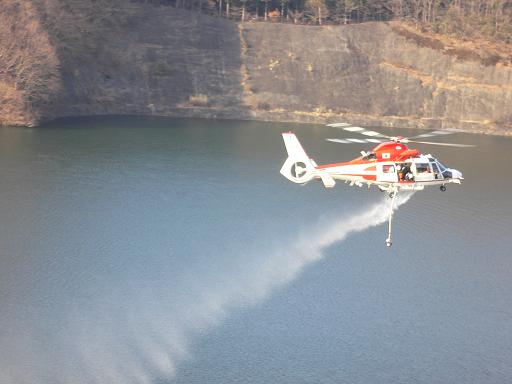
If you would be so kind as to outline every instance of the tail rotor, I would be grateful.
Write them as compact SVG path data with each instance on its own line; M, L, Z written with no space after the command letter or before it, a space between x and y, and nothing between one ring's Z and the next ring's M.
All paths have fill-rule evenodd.
M282 134L288 155L287 159L281 168L280 173L289 180L295 183L301 184L306 183L312 179L315 175L315 164L313 160L309 158L299 141L294 133L290 132L287 132Z

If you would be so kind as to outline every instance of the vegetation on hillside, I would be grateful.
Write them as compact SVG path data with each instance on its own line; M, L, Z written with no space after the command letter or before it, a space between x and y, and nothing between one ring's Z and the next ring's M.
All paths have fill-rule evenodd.
M454 34L461 38L469 38L484 37L512 43L512 0L133 0L136 1L192 9L244 21L255 20L309 24L343 24L372 21L406 20L415 23L417 26L435 33Z

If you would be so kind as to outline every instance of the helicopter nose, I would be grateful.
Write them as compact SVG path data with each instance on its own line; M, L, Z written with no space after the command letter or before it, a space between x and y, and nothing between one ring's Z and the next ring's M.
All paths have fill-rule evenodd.
M452 177L454 179L461 179L462 181L463 177L462 172L459 171L455 169L451 169Z

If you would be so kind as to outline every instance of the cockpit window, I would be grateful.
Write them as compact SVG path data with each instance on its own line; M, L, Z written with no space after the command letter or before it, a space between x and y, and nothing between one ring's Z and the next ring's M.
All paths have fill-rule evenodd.
M377 158L375 153L374 152L370 152L368 153L364 156L361 158L364 160L373 160Z
M436 179L441 179L443 178L442 173L438 164L436 161L433 161L430 163Z
M383 165L383 173L394 173L395 171L395 169L394 165Z
M416 170L418 174L423 173L427 173L431 172L430 169L430 168L428 163L417 163L416 166Z
M441 172L443 172L448 168L438 160L437 159L437 163L439 167L441 170Z
M432 157L429 157L429 161L433 164L437 163L442 173L443 172L448 168L444 165L437 159Z

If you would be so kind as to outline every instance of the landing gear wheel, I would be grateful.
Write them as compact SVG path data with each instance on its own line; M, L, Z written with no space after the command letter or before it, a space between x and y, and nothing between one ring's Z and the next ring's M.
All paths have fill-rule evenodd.
M386 245L387 247L391 247L392 243L390 239L386 239Z
M440 190L444 192L445 190L446 192L446 188L447 189L445 185L441 185L440 188Z
M393 198L395 196L395 192L389 192L388 196L390 197L388 198Z

